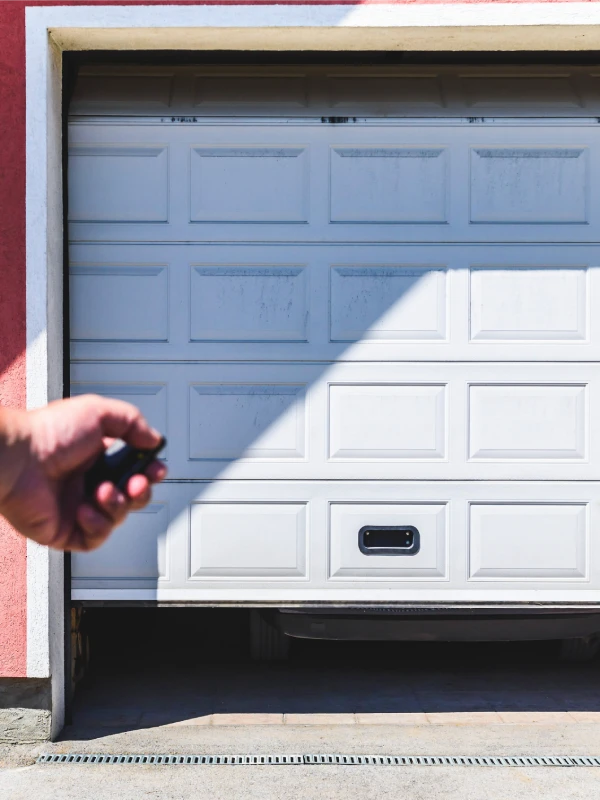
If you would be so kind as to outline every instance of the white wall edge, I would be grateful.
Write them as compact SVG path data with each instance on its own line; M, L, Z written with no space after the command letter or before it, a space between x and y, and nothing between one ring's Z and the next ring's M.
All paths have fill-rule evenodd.
M60 396L62 389L62 218L61 101L62 78L56 48L51 46L45 25L29 25L26 29L26 373L26 400L28 408L37 408ZM27 547L27 677L52 678L52 735L56 736L62 726L64 717L64 596L62 555L28 540Z
M26 88L26 371L26 392L27 408L33 408L44 405L48 401L47 362L46 278L47 274L46 231L47 224L46 183L47 148L46 117L47 37L42 26L28 26L26 38L27 83ZM49 561L46 549L28 540L27 547L27 675L33 677L47 677L49 673L48 626L48 571Z
M600 24L600 4L587 2L553 2L511 3L495 2L413 5L391 4L361 5L262 5L258 6L229 4L205 6L157 5L105 6L93 4L88 6L67 7L49 6L26 8L27 21L44 24L49 29L65 27L102 28L243 27L417 27L502 26L583 25L587 26Z

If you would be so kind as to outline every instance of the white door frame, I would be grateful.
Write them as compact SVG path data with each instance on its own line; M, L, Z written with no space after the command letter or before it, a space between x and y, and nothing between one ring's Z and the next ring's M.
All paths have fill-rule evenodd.
M86 6L46 6L26 8L26 316L27 346L26 375L28 408L35 408L61 396L63 352L63 240L61 115L62 52L70 50L320 50L324 51L435 50L479 51L488 50L600 50L600 3L578 2L486 2L461 4L275 5L219 5L105 6L94 3ZM63 561L61 555L29 542L27 553L27 674L31 677L52 677L52 735L56 737L64 721L64 624Z

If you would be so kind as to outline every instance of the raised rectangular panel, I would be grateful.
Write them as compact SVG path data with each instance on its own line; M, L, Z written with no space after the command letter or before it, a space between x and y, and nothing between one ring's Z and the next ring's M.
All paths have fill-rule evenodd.
M95 394L107 397L119 399L134 405L139 408L142 413L152 426L163 433L168 440L169 436L167 421L167 388L165 384L134 383L82 382L72 382L70 390L72 396L79 396L85 394ZM161 452L160 459L167 459L168 453L168 447Z
M169 293L167 265L147 264L72 264L70 268L70 331L72 341L166 342L169 337L169 320L168 301Z
M557 459L585 459L587 447L586 385L471 385L469 401L469 455L471 459L507 459L511 460L530 459L552 460Z
M75 91L70 108L71 113L84 110L92 110L99 105L103 108L108 105L114 108L129 110L134 110L139 107L165 110L170 106L173 83L173 75L133 75L129 74L87 75L83 74L78 77Z
M194 85L194 106L215 105L222 106L232 104L248 106L266 104L275 104L302 107L308 106L306 77L294 75L281 75L273 76L249 74L245 71L237 75L197 75Z
M190 386L189 456L191 460L276 459L292 459L303 458L305 454L305 385L250 384L194 384Z
M69 220L75 222L159 223L168 221L168 147L164 145L120 144L77 144L69 147Z
M472 223L587 223L588 167L587 147L505 146L471 147L470 206Z
M220 578L305 578L307 573L307 528L306 507L304 503L249 502L231 503L200 503L191 505L190 556L190 575L192 579L205 577Z
M194 341L283 342L306 341L308 316L307 297L308 279L306 267L299 266L244 265L192 265L190 298L191 322L190 339Z
M331 165L331 202L330 216L331 222L380 223L443 223L447 221L446 192L447 157L445 148L415 146L407 147L385 146L363 147L332 147L330 151Z
M538 75L506 76L482 75L478 76L461 76L460 85L463 91L467 107L476 108L537 108L541 107L568 108L582 108L582 102L574 85L569 76L544 76Z
M434 75L413 75L406 77L373 74L369 76L350 75L330 76L327 81L331 106L361 105L399 104L417 107L442 108L444 105L439 77Z
M154 502L139 511L131 513L115 534L106 541L102 547L89 553L73 553L71 557L72 561L72 578L77 579L148 580L167 577L167 546L166 539L169 522L168 504Z
M330 554L329 579L399 579L447 579L446 508L445 504L419 504L397 503L384 504L352 503L331 503L330 511L329 550ZM361 527L368 526L397 526L410 525L416 527L420 535L420 551L413 555L366 555L359 549L358 536Z
M469 554L469 579L498 579L517 582L533 579L585 579L587 575L587 541L588 537L586 504L471 504L470 509Z
M329 429L330 433L330 459L441 459L445 457L445 404L445 385L351 385L330 385Z
M308 172L308 153L306 147L282 146L216 146L193 147L191 151L190 222L269 223L285 222L298 223L307 222Z
M472 340L517 340L538 341L585 340L587 336L587 272L586 268L538 267L495 267L490 266L470 269L470 334Z
M413 340L444 340L447 336L446 312L447 298L447 272L443 268L425 265L390 266L384 265L353 265L349 266L334 266L331 270L331 286L330 335L331 341L349 341L372 340L392 341Z

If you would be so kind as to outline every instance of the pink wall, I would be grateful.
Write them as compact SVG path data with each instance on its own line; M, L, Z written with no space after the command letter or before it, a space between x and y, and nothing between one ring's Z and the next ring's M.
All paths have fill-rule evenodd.
M0 254L0 405L21 407L25 405L25 130L25 90L24 15L21 3L1 2L0 7L0 91L0 142ZM17 677L26 675L26 543L0 517L0 676Z
M0 404L18 407L25 405L25 152L25 103L24 10L27 5L87 5L86 0L0 0L0 142L0 267ZM26 581L27 554L25 542L0 518L0 676L17 677L26 675L27 634L26 615L27 592ZM286 4L341 4L354 5L387 2L403 5L442 3L491 3L498 0L146 0L145 4L204 5L248 4L253 5ZM105 5L128 5L127 0L104 0ZM536 0L540 2L576 2L581 0ZM503 0L514 3L527 2L531 0ZM600 0L583 0L596 3Z

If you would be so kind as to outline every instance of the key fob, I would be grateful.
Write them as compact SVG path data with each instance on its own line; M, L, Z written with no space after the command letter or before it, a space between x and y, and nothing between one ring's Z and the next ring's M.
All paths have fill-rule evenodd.
M93 497L96 489L101 483L108 481L114 484L119 490L124 491L130 476L144 472L146 468L166 445L166 440L163 436L158 445L152 449L137 449L119 440L112 445L102 454L85 474L84 478L85 492L88 497Z

